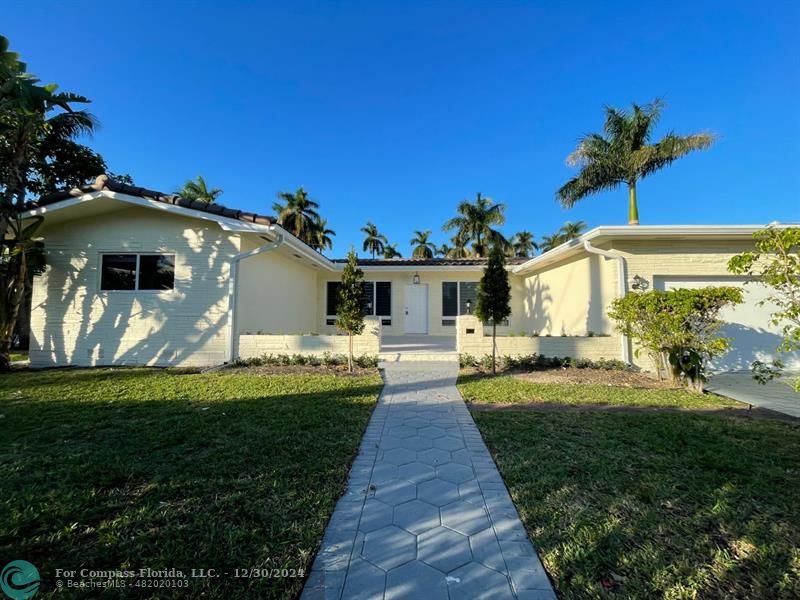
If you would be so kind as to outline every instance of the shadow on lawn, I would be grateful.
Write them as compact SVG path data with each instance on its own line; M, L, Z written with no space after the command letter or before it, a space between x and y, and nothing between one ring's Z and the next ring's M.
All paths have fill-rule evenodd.
M68 379L76 397L31 402L24 397L0 401L0 411L4 414L0 447L0 467L5 473L0 499L6 513L0 522L0 554L27 559L38 567L44 578L40 598L54 594L54 569L190 568L239 569L257 567L308 569L333 506L345 487L349 467L381 387L375 380L328 382L334 389L282 390L268 387L262 377L231 390L241 396L231 399L103 399L79 400L81 387L103 379L97 371L84 371ZM152 597L281 598L298 594L303 582L303 577L236 579L229 577L191 581L189 588L156 590ZM194 382L195 388L167 390L171 393L205 392L212 394L233 384L222 377L211 376ZM113 372L113 381L121 387L149 381L157 385L152 377L122 370ZM107 597L143 597L145 590L106 590ZM49 388L21 386L24 395Z
M561 596L565 598L797 598L800 594L797 552L800 536L800 427L774 422L749 422L690 415L597 413L479 413L474 415L509 487L520 514L540 552Z

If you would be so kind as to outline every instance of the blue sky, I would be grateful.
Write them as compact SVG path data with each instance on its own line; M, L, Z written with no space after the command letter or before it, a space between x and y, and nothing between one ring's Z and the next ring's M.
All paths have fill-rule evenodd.
M800 2L485 2L281 2L4 2L2 31L37 76L89 97L103 126L91 142L116 172L130 173L138 184L170 192L199 173L224 190L222 204L269 213L277 191L305 186L337 233L334 256L361 242L360 228L369 218L407 255L413 229L433 229L437 244L447 239L440 229L459 201L480 192L507 204L507 234L526 228L541 237L568 220L586 220L590 226L626 223L626 191L622 189L589 198L568 211L554 201L554 191L574 173L563 161L580 135L601 128L603 104L622 106L663 97L668 103L659 131L714 131L720 139L710 151L689 156L639 184L641 223L756 223L800 220Z

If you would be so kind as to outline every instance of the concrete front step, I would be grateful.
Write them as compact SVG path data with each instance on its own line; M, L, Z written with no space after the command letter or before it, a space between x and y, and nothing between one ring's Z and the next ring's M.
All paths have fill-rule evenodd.
M418 361L425 362L458 362L458 352L433 352L429 353L423 352L380 352L378 356L379 361L388 362L414 362Z

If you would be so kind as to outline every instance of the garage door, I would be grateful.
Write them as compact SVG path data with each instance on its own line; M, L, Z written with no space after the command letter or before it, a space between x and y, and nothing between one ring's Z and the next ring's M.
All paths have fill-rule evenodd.
M785 354L778 353L776 349L781 342L780 327L769 324L769 316L776 308L769 303L759 307L759 302L769 296L767 287L756 283L744 285L745 279L729 277L693 277L655 276L654 281L654 288L662 290L681 288L699 288L711 286L742 286L744 291L744 303L735 307L725 309L721 315L726 324L723 330L723 335L732 338L732 348L728 353L712 362L711 368L715 371L748 370L753 360L769 361L779 358L786 366L787 370L800 371L800 352Z

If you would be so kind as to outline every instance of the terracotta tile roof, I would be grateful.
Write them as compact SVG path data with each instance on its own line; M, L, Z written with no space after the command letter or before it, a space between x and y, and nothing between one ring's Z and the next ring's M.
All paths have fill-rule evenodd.
M380 259L358 258L358 266L482 266L487 264L488 258L404 258ZM520 257L510 257L506 259L506 263L512 265L521 264L531 259L530 258ZM333 259L334 264L345 263L347 259Z
M189 209L239 220L244 222L271 225L278 223L274 217L229 208L217 203L210 203L189 200L174 194L169 194L141 187L128 185L101 175L94 184L71 190L53 193L42 197L38 201L30 202L26 208L31 209L56 203L76 196L82 193L88 193L106 190L174 205Z

